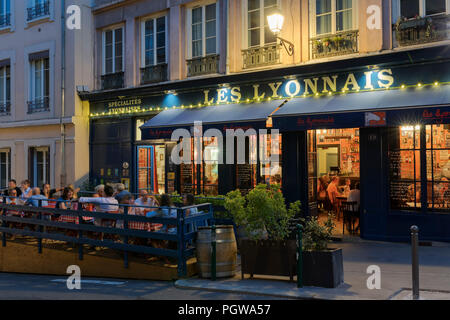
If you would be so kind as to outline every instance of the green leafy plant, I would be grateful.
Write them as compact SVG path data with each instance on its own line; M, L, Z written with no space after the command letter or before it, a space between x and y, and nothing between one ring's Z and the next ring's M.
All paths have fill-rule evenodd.
M285 200L280 190L280 185L273 185L259 184L244 197L239 190L232 191L227 194L225 200L225 207L233 216L236 225L245 227L246 233L251 240L258 240L263 239L266 232L272 240L282 240L287 238L289 234L289 222L299 207L291 206L289 211L286 207Z
M301 218L304 227L303 232L303 250L308 251L322 251L327 250L328 244L331 240L332 233L335 226L333 219L334 215L329 214L324 224L320 224L317 217L310 217L307 219Z

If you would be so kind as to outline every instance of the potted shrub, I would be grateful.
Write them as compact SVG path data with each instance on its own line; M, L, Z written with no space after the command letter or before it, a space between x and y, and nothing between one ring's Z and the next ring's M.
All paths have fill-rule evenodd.
M329 215L327 221L322 225L320 224L317 217L311 217L306 220L302 219L304 228L303 235L303 282L305 286L314 286L330 288L335 288L344 282L343 270L343 262L342 249L338 248L328 248L328 244L331 240L332 232L335 226L332 220L333 216Z
M246 274L250 274L251 278L255 274L268 275L289 276L292 281L296 271L296 240L288 240L289 232L289 221L296 214L300 207L298 201L287 210L284 198L279 188L279 185L274 185L268 186L264 184L259 184L244 197L238 189L228 193L225 199L225 207L233 216L236 225L243 229L246 238L239 238L239 248L241 256L241 262L242 278Z

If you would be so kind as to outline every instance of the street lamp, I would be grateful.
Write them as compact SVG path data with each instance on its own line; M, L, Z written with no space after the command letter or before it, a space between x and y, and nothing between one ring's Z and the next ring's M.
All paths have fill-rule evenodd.
M276 8L271 14L267 16L269 27L270 30L275 34L276 38L280 40L281 43L287 51L288 55L292 56L294 52L294 44L280 37L279 36L280 33L282 29L284 21L284 17L280 10Z

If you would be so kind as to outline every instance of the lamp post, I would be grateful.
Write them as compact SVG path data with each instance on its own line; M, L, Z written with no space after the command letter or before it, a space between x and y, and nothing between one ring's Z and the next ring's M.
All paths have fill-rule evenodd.
M292 56L294 52L294 44L287 40L280 37L279 35L282 29L284 22L284 17L280 10L276 9L274 12L267 16L269 27L269 28L275 35L277 39L279 39L281 44L283 45L287 52L289 56Z

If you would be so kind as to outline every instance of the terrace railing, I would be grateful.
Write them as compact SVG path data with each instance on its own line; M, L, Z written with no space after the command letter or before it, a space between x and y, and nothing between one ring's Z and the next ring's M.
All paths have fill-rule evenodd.
M159 65L150 66L144 67L146 68L141 68L141 84L157 83L160 82L167 81L168 77L168 71L167 64L157 64Z
M444 40L448 39L450 32L447 26L450 22L450 15L444 15L446 14L429 17L420 17L408 20L404 19L400 19L393 27L397 41L400 46L406 46L426 43Z
M350 54L358 52L358 30L349 31L341 32L335 34L329 35L323 35L316 37L310 39L312 58L315 59Z
M50 13L50 8L49 1L45 1L45 2L34 5L36 6L28 7L27 10L27 21L30 21L41 17L48 16Z
M219 69L219 55L207 55L209 56L195 58L188 60L187 59L188 77L218 73Z
M280 63L280 45L275 43L273 44L260 47L255 47L243 50L242 49L243 59L243 69L246 69L274 65Z
M161 207L151 207L124 205L118 205L124 213L113 213L89 211L84 210L82 205L78 204L78 210L64 210L46 207L42 207L42 201L57 203L57 200L39 200L39 207L20 205L8 204L10 197L3 196L0 205L2 223L0 229L2 233L2 244L4 248L7 244L7 234L22 235L38 238L38 252L43 253L42 239L58 240L78 244L78 258L83 261L83 244L109 248L124 251L124 266L128 269L128 252L134 252L176 258L178 262L178 274L181 278L187 274L187 259L195 255L195 247L192 245L188 247L188 243L193 244L196 234L195 225L209 225L213 220L213 211L211 203L207 203L199 205L176 208L171 208L177 211L176 217L156 217L150 218L143 216L128 214L130 207L161 210ZM177 243L177 249L165 249L128 243L130 237L173 241ZM130 223L159 223L165 226L176 226L176 233L140 230L130 228ZM123 227L108 227L95 225L85 221L90 218L97 219L107 219L122 223ZM118 235L123 239L119 242L86 237L86 232L94 232L106 234ZM64 234L47 232L47 227L76 231L78 236L71 236ZM74 222L68 222L56 221L50 218L57 216L72 217ZM32 227L27 230L7 225L8 222L24 224ZM199 213L187 216L187 210L196 207Z

